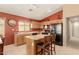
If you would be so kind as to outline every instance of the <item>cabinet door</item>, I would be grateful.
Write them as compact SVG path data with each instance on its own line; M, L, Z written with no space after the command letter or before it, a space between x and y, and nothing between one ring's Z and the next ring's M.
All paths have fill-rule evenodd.
M21 45L25 43L25 39L24 38L25 34L21 34L17 35L15 33L14 39L15 37L14 41L15 39L15 44L16 46Z
M23 44L23 40L24 40L22 35L18 35L16 39L17 40L16 44L19 45Z

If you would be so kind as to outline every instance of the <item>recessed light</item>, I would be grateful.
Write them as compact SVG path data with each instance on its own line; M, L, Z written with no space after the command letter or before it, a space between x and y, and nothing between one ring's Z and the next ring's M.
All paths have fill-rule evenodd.
M29 9L29 11L33 11L33 9Z
M48 9L48 12L52 12L52 9Z
M40 7L36 4L33 4L31 5L37 8Z

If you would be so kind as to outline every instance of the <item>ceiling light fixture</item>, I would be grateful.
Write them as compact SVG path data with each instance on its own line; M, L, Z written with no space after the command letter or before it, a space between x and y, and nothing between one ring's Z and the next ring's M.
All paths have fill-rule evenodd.
M51 11L52 13L52 9L48 9L49 14Z
M29 11L33 11L33 9L29 9Z
M40 7L36 4L33 4L31 5L37 8Z

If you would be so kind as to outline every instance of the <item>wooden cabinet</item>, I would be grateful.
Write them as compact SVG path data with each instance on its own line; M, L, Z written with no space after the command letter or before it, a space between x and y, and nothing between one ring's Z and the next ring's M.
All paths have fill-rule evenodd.
M26 36L25 35L26 47L27 48L26 51L27 55L36 55L36 44L42 41L44 42L44 37L46 36L50 36L48 35L44 35L38 34L38 35Z
M29 34L25 33L27 34L23 33L21 34L16 34L14 35L15 45L18 46L26 43L25 38L23 37L27 36L30 36L32 34Z
M13 40L15 40L15 44L16 46L24 44L25 42L24 36L26 36L26 34L18 34L20 35L15 35L15 39Z
M33 32L34 33L40 33L38 31L34 31L32 32L28 32L16 33L14 35L14 41L15 39L14 43L16 46L21 45L26 43L25 36L31 36Z

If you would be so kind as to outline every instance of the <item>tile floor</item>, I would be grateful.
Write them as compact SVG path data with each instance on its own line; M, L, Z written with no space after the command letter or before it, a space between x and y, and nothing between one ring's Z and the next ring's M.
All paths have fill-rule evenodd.
M4 47L4 55L27 55L26 52L26 45L16 46L13 44L12 45L8 45ZM56 47L56 55L79 55L79 49L77 49L69 47L57 46Z

